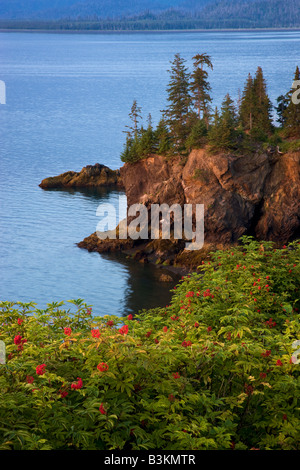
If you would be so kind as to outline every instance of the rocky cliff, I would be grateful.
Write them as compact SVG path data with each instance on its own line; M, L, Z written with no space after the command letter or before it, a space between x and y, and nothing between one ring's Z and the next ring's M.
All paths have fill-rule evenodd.
M185 162L180 157L168 158L160 156L152 156L133 164L125 164L120 170L120 176L126 191L128 207L136 203L142 203L149 209L153 203L171 205L175 203L184 204L204 204L205 210L204 226L205 230L205 245L201 255L205 254L205 247L219 247L237 243L241 235L251 235L262 240L271 240L279 244L284 244L300 236L300 152L286 154L262 153L240 156L225 154L214 155L203 149L192 151ZM92 251L134 250L135 256L144 260L154 260L167 264L183 264L193 266L198 265L201 253L186 252L183 241L173 240L124 240L99 240L95 232L78 245Z

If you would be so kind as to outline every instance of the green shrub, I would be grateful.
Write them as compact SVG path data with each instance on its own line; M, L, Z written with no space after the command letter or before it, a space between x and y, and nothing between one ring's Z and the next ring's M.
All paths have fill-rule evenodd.
M175 288L170 306L141 312L137 316L125 318L98 316L80 299L72 302L77 308L76 314L63 308L63 303L52 303L43 311L30 304L2 302L0 314L0 339L6 344L6 364L0 364L0 449L90 449L116 449L131 450L154 449L180 450L217 449L299 449L300 436L299 399L300 365L296 363L295 341L299 338L299 311L300 245L296 242L277 250L271 242L259 243L245 237L242 245L231 250L212 253L210 262L203 264L203 272L185 277Z

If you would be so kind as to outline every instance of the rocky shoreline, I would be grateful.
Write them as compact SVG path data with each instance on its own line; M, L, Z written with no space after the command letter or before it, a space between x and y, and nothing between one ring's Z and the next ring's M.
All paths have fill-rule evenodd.
M201 250L192 251L186 250L184 240L150 240L118 239L118 227L116 239L100 239L95 232L77 244L80 248L99 253L119 252L142 263L151 263L176 272L186 273L197 269L203 260L208 260L210 252L238 244L240 236L251 235L260 240L269 240L281 245L300 237L300 152L281 154L262 152L239 156L226 153L212 154L205 149L193 150L187 158L177 157L168 158L158 155L150 156L133 164L126 163L118 170L112 170L100 164L83 168L80 173L69 172L57 177L44 179L40 185L44 189L61 188L85 188L109 186L125 189L128 207L136 203L142 203L149 210L152 204L194 204L205 204L205 243Z

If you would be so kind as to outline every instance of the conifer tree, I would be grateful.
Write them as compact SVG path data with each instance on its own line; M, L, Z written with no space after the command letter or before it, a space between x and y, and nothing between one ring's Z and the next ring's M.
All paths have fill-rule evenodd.
M296 90L297 89L293 87L286 95L286 101L287 105L285 110L283 112L283 126L285 133L287 137L291 137L300 138L300 103L298 103L293 100L293 96ZM295 72L293 84L300 80L300 73L298 65Z
M253 94L253 79L250 73L249 73L243 92L241 99L240 108L240 120L242 127L246 130L252 130L253 124L254 99Z
M221 116L219 113L217 109L216 109L214 117L214 122L209 132L208 139L209 139L210 147L214 150L228 150L233 149L236 145L236 128L238 120L235 108L234 103L229 94L227 94L224 99L222 103L221 110Z
M169 129L175 150L180 153L185 147L185 142L190 130L191 106L191 97L189 91L189 75L187 67L185 65L185 60L181 58L180 54L176 54L170 71L171 78L167 88L168 97L167 99L169 103L168 108L162 112Z
M211 87L208 81L208 72L203 68L206 66L213 70L213 67L210 56L205 53L203 54L198 54L193 57L194 63L194 69L191 75L191 79L190 88L192 97L192 101L197 111L198 119L204 119L206 124L207 130L209 125L209 118L210 104L212 100L210 95Z
M253 126L261 131L268 133L272 131L272 116L271 118L272 105L270 100L267 94L267 89L265 80L263 74L262 68L258 67L253 83L254 110L254 119Z
M155 134L155 139L156 151L159 155L163 155L168 153L171 148L171 139L169 131L166 122L163 118L161 118L154 132Z
M137 105L137 101L135 100L134 99L129 116L132 122L132 126L125 126L130 130L128 131L124 131L131 137L137 137L138 131L138 125L139 121L142 117L140 113L141 113L141 108Z
M272 106L269 98L267 94L266 83L263 74L262 68L258 66L254 80L249 73L243 92L240 109L240 122L244 130L247 130L252 132L256 132L268 133L272 131L272 121L271 114Z

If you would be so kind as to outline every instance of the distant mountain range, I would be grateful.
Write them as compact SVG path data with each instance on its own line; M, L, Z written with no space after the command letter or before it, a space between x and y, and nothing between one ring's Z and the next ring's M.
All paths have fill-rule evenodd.
M157 0L97 0L0 0L0 27L18 27L54 29L70 29L123 30L178 29L216 29L259 28L300 28L300 0Z

